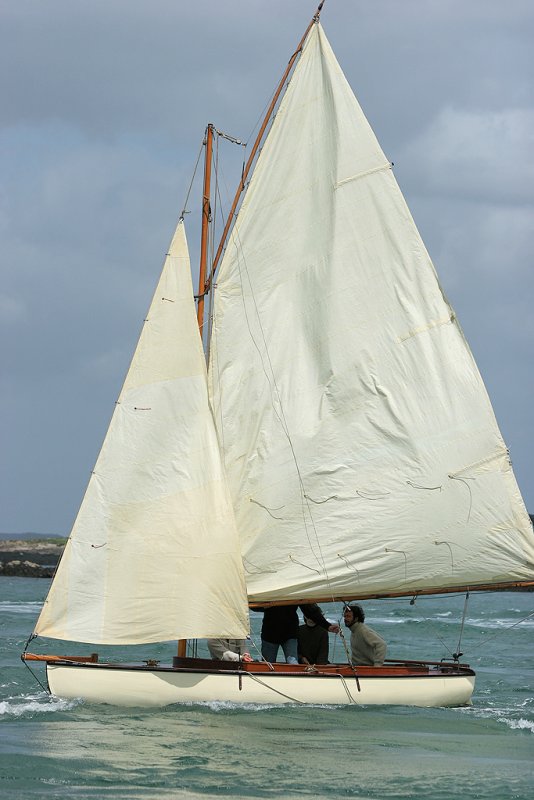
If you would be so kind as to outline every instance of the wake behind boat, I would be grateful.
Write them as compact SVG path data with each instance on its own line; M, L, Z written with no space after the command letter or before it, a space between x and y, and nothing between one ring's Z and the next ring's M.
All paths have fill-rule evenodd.
M459 705L469 702L474 686L474 671L458 662L387 661L384 666L334 665L307 667L265 663L233 664L186 657L185 640L248 636L250 607L443 593L531 585L534 580L534 535L482 379L386 159L337 62L319 22L320 6L281 80L251 153L221 240L210 264L210 201L213 125L206 130L200 280L196 311L183 218L178 225L102 449L33 636L85 643L120 645L179 640L178 656L171 665L102 663L97 657L23 654L25 661L45 660L50 689L55 695L125 705L153 706L196 701ZM198 325L209 347L208 374ZM210 296L210 313L205 322L204 298Z

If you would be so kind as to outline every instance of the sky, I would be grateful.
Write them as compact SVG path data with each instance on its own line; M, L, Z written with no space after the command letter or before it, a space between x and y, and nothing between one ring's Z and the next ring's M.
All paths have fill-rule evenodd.
M0 532L69 533L97 456L177 220L182 210L207 122L246 142L316 8L312 0L0 0L0 330L1 352L0 387ZM320 19L337 57L387 155L482 373L528 509L534 514L533 344L534 340L534 2L524 0L327 0ZM201 188L196 183L188 207L193 258ZM243 149L226 143L220 150L238 169ZM222 198L232 195L240 175L224 172Z

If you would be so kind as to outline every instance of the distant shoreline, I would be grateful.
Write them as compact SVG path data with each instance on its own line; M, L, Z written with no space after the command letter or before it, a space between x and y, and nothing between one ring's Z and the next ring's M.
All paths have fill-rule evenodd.
M0 543L4 541L22 541L33 540L37 541L44 540L64 539L68 538L64 534L52 533L28 532L0 532Z
M33 535L34 538L16 538L8 539L0 538L0 576L19 577L42 577L47 578L52 577L64 548L66 540L65 538L39 535Z

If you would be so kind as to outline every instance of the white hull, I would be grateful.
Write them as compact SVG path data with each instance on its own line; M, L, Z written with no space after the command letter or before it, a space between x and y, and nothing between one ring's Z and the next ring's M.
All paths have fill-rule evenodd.
M193 669L151 668L96 664L47 664L47 676L52 694L64 698L81 698L90 703L104 703L122 706L159 707L177 703L214 702L277 704L288 703L350 705L406 705L428 707L465 705L469 703L474 687L475 675L470 671L445 673L439 669L418 675L412 672L401 674L362 675L357 678L345 667L325 667L320 673L292 672L278 664L276 671ZM367 668L366 672L373 671L387 673L386 668Z

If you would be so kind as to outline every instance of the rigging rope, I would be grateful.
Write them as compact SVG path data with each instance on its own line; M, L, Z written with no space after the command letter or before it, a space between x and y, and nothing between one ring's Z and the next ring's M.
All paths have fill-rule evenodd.
M512 629L518 625L534 616L534 610L526 616L504 629L489 637L482 643L480 644L478 648L475 648L474 652L478 651L482 647L483 647L491 640Z
M337 672L337 675L341 680L343 686L349 699L352 704L356 704L356 702L352 696L349 689L347 682L344 676ZM356 677L358 691L361 691L358 678Z
M28 637L23 652L20 656L21 660L30 672L35 680L43 690L46 693L51 696L51 692L49 688L44 686L41 682L38 677L26 661L25 657L28 647L30 643L33 639L37 638L37 634L33 633Z
M458 643L456 650L456 653L453 653L454 660L458 661L461 655L463 655L460 651L466 616L468 603L469 599L469 591L467 591L465 597L464 607L463 611L460 631Z
M35 680L39 685L44 692L50 696L52 695L52 694L49 688L44 686L41 682L38 677L32 669L28 664L22 655L21 654L21 659L25 665L32 675Z
M347 660L349 665L354 672L354 676L356 680L357 688L358 692L360 692L361 688L359 679L356 668L352 660L352 653L349 649L344 635L342 629L340 619L339 628L339 632L340 638L342 642L347 656ZM345 688L351 699L353 703L354 702L346 685Z
M346 653L348 663L352 666L352 657L347 644L346 639L343 633L341 626L341 622L340 620L339 627L339 635Z
M204 139L201 145L195 166L192 177L186 197L182 211L180 215L180 219L183 219L186 213L190 213L187 210L187 206L194 181L204 145Z
M247 639L253 646L258 653L260 657L259 659L260 663L262 661L266 663L271 671L274 671L275 669L272 663L267 660L263 655L260 648L259 649L256 643L251 637L247 637Z
M252 679L264 687L270 690L279 695L284 697L292 702L296 703L300 705L306 705L306 701L301 701L286 694L278 690L266 683L256 676L251 673L247 671L245 674Z
M453 653L447 644L444 639L437 634L434 634L435 638L440 642L450 655L453 660L456 660Z
M464 608L462 618L459 638L455 654L453 653L442 637L434 633L435 638L440 642L450 655L455 662L464 654L460 652L461 642L463 635L467 613L467 609L468 601L472 592L468 591L465 594ZM486 645L490 641L514 628L534 616L534 610L524 617L494 634L488 637L477 647L470 649L470 653L475 653ZM447 594L442 599L451 600L460 596L460 594ZM422 599L422 596L416 595L410 601L410 605L414 605L416 600ZM395 598L384 598L383 600L391 602L395 602Z
M276 689L250 672L246 671L245 674L265 688L299 705L306 705L307 701L302 701L283 692ZM339 678L351 704L357 704L350 691L346 678L340 673L329 673ZM360 691L359 681L357 675L355 674L358 690Z

